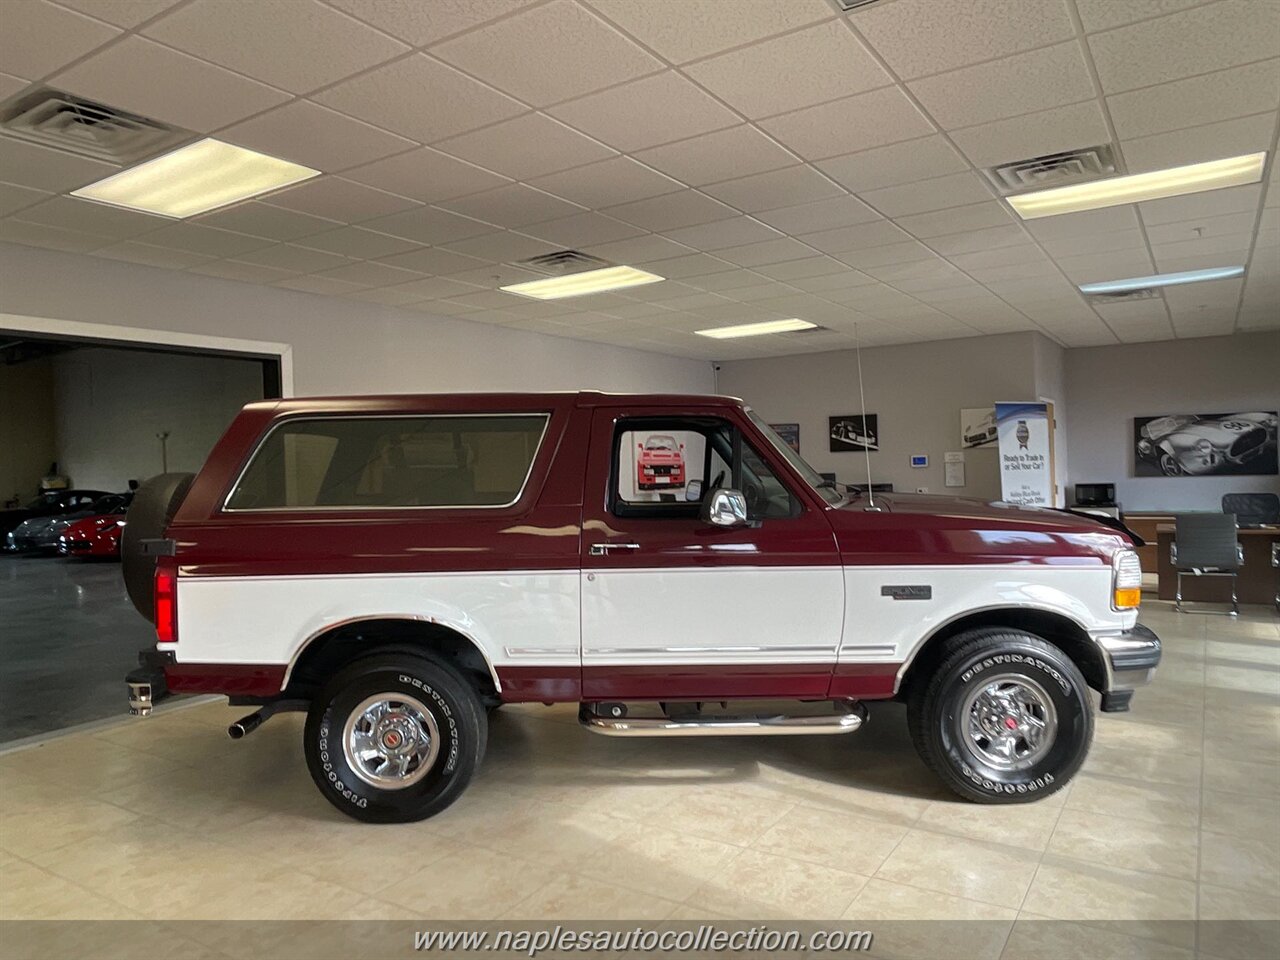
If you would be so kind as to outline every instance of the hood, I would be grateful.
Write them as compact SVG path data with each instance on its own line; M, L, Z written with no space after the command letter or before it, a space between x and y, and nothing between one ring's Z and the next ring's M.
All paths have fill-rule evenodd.
M1110 563L1115 551L1133 546L1127 536L1095 519L1048 508L1022 507L997 501L931 495L894 493L874 495L875 511L869 510L870 500L864 495L855 497L830 514L843 553L876 556L876 562L911 564L990 563L1027 562L1050 564Z

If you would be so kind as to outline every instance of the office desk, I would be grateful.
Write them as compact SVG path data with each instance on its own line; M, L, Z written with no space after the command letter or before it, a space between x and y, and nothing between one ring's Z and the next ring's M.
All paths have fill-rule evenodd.
M1274 604L1280 588L1280 569L1271 565L1272 545L1280 540L1280 525L1266 528L1242 529L1237 532L1244 554L1244 563L1239 572L1236 591L1240 603ZM1161 523L1157 528L1157 540L1159 571L1159 597L1163 600L1174 600L1176 592L1176 571L1170 559L1170 548L1174 539L1175 525ZM1183 575L1183 601L1230 602L1230 579L1225 577L1201 577Z

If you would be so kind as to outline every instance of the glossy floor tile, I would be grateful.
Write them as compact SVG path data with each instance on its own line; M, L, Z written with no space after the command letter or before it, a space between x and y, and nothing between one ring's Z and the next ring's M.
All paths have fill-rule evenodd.
M1239 621L1175 613L1150 601L1142 616L1165 640L1166 662L1154 684L1138 693L1131 714L1098 716L1096 744L1079 777L1063 791L1030 805L989 807L963 803L946 792L913 753L901 705L873 704L869 725L852 737L621 741L592 736L577 725L573 707L507 707L494 714L484 768L461 801L431 821L405 826L368 827L341 817L314 790L302 759L300 715L280 715L243 742L228 741L224 727L243 712L214 703L179 704L147 720L94 728L0 755L5 814L0 820L0 918L214 920L219 918L412 920L779 921L806 919L876 924L939 921L903 928L901 955L1005 959L1074 956L1237 959L1266 956L1274 944L1243 920L1280 920L1280 620L1267 608L1249 608ZM182 925L192 956L249 956L232 931L217 926L199 934Z

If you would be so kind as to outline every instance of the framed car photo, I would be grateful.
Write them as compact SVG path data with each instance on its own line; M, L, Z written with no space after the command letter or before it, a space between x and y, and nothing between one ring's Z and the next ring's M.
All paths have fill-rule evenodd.
M829 418L830 452L860 452L866 450L879 451L878 414L857 415L834 416Z
M1169 414L1163 416L1134 418L1135 477L1161 477L1275 475L1280 472L1277 454L1277 411L1245 411L1231 413Z

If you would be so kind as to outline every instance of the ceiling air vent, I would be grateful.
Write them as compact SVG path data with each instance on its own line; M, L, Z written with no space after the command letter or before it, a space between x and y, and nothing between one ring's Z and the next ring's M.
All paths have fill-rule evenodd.
M195 133L47 87L37 87L0 103L0 130L9 136L86 157L118 164L129 164L195 138Z
M1086 299L1097 304L1104 304L1157 299L1161 295L1156 288L1149 287L1140 289L1111 293L1086 294Z
M842 11L847 12L879 2L879 0L835 0L836 4Z
M608 261L573 250L561 250L535 257L524 261L520 261L518 265L549 276L562 276L612 266Z
M1113 150L1109 144L1084 148L1011 162L984 171L1003 196L1027 191L1053 188L1097 179L1115 174L1116 168Z

